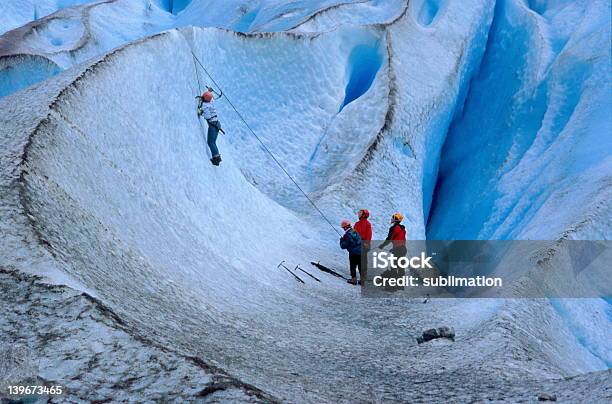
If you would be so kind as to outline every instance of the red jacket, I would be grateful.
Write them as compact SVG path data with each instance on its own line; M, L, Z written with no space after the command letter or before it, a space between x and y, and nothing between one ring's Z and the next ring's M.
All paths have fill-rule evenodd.
M388 235L385 242L380 245L380 248L382 248L391 242L393 244L394 248L406 245L406 231L404 226L398 223L395 223L390 227Z
M360 236L366 246L367 247L372 239L372 227L370 222L367 219L363 218L354 224L354 228Z

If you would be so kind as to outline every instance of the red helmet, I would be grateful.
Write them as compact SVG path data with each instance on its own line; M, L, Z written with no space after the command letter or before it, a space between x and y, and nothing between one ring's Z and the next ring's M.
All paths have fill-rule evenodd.
M203 101L208 103L212 101L213 99L213 95L211 91L207 91L203 93L201 97L203 100Z
M351 227L351 222L348 220L345 219L341 221L340 226L344 229L348 228L346 227Z
M368 210L366 209L362 209L358 211L358 218L360 219L365 218L363 219L367 219L369 216L370 215Z

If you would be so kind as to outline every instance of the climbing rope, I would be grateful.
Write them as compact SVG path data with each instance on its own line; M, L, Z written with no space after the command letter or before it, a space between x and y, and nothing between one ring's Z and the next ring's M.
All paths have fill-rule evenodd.
M225 98L227 102L244 124L248 130L257 140L272 159L303 195L313 207L328 224L333 229L335 233L341 236L341 234L327 217L290 174L266 145L251 127L229 98L223 91L219 85L208 71L194 53L195 52L191 51L195 65L196 61L212 82L219 90L221 94L225 94ZM198 86L200 86L200 82L196 65L196 76L198 80Z
M194 69L195 69L198 86L198 95L201 95L202 93L201 85L197 67L196 63L195 54L193 60L194 65ZM192 53L193 55L193 52Z

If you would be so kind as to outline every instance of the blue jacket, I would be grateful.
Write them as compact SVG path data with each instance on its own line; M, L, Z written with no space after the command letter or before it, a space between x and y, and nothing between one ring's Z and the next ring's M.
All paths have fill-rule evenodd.
M358 233L352 228L348 229L340 240L340 247L347 250L350 255L360 255L362 247L362 240Z

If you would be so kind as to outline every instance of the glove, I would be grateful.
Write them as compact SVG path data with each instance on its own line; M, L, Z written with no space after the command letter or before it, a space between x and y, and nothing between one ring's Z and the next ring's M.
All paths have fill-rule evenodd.
M197 112L197 116L199 117L203 114L203 110L200 108L198 108Z

